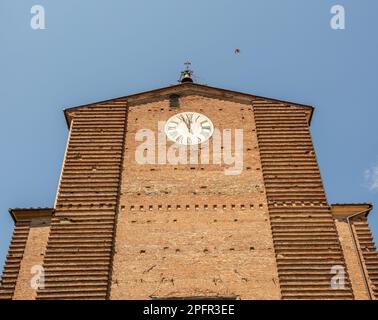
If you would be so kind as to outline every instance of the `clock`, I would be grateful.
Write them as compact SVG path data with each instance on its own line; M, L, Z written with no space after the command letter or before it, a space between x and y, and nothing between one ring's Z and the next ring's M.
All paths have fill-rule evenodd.
M169 140L173 141L179 144L186 145L194 145L202 143L208 140L212 135L214 131L214 127L212 122L209 118L202 114L195 112L183 112L173 116L169 118L165 125L165 132Z

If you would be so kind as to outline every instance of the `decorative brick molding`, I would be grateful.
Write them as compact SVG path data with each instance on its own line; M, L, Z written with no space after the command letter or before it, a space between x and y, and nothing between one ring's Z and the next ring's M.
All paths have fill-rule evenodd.
M253 103L259 147L267 196L281 289L283 299L353 299L349 278L346 282L346 288L341 290L333 290L330 285L332 276L331 271L332 266L337 265L345 266L343 254L339 241L337 231L327 202L308 127L309 115L307 109L293 105L271 101L264 99L255 99ZM286 201L297 201L305 204L297 206L285 206Z
M13 299L14 297L16 286L19 282L24 281L19 279L20 268L24 258L24 253L28 240L30 230L36 220L51 219L54 210L50 208L17 208L13 209L8 209L15 223L14 231L8 252L7 258L4 266L0 288L0 299Z
M55 215L52 222L44 263L46 288L38 291L37 299L103 299L107 298L111 266L113 240L116 221L116 213L120 175L122 168L123 147L125 132L125 123L127 116L127 107L125 98L113 101L87 106L74 111L70 116L70 138L58 193Z
M378 299L378 254L377 249L374 242L367 218L368 217L364 216L352 221L353 226L354 230L357 235L359 246L363 256L364 262L367 272L369 279L369 283L374 299Z
M185 83L133 95L67 109L65 113L70 133L54 209L10 209L15 227L0 287L0 299L136 299L204 297L239 297L243 299L368 299L364 284L366 278L373 297L377 298L378 272L377 253L365 215L352 218L348 225L327 201L309 129L313 107L191 83ZM243 148L238 151L243 157L243 170L236 176L224 174L224 164L171 164L157 161L142 166L134 157L140 141L135 136L139 130L157 131L157 124L166 121L176 112L205 113L218 129L241 129L243 133ZM34 293L27 288L30 265L43 263L45 286ZM339 266L346 271L345 288L332 289L331 284L333 266ZM180 100L171 101L175 94Z

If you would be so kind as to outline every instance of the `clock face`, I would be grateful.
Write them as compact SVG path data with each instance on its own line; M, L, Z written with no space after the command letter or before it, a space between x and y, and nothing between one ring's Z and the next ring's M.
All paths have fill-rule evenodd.
M175 115L170 118L166 123L165 128L165 132L167 136L170 140L180 144L187 145L194 145L202 143L208 140L212 135L214 131L214 127L212 121L207 117L199 113L193 112L184 112Z

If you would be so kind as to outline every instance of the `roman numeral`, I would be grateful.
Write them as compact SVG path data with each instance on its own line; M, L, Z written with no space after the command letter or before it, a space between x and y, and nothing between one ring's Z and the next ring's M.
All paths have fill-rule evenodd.
M179 115L181 116L178 116L178 119L183 122L185 122L185 119L183 115Z
M179 133L175 130L176 131L170 132L169 133L172 138L173 138Z
M181 135L177 137L176 140L177 143L182 143L183 139L183 135L182 137Z
M209 132L202 130L200 134L206 138L209 136L210 132Z

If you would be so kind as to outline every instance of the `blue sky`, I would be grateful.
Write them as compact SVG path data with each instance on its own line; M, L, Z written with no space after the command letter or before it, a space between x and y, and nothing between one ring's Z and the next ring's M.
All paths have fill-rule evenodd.
M67 135L67 130L62 110L66 107L84 104L165 86L176 82L185 61L189 59L200 83L281 99L310 104L316 107L311 130L329 202L371 202L377 206L370 216L370 223L378 240L377 212L378 208L378 110L376 95L378 80L378 62L377 23L378 2L374 0L355 1L251 0L203 0L181 1L173 0L95 1L1 0L0 6L0 266L4 261L14 223L7 212L9 207L53 206ZM336 4L344 5L346 12L346 30L333 30L330 26L330 8ZM36 4L44 6L46 13L46 30L34 30L30 27L31 7ZM239 47L242 53L235 55L234 49Z

